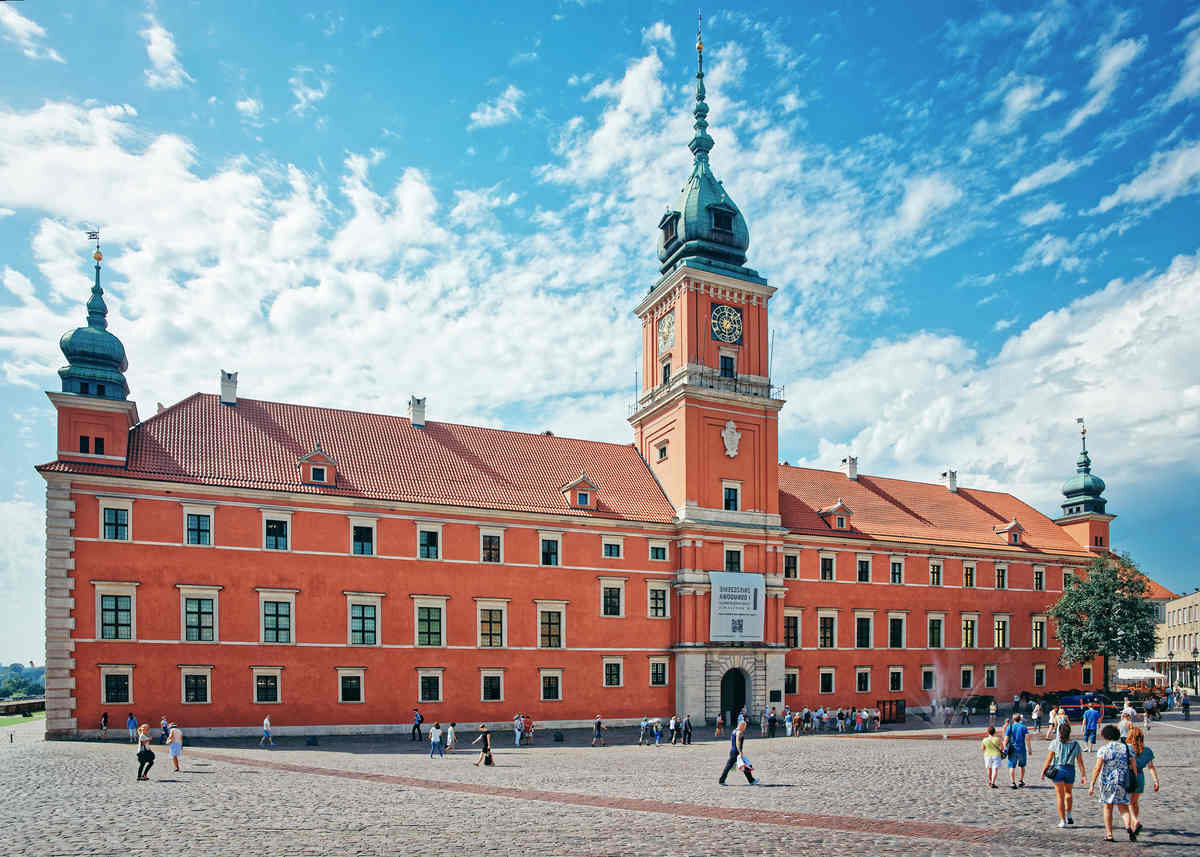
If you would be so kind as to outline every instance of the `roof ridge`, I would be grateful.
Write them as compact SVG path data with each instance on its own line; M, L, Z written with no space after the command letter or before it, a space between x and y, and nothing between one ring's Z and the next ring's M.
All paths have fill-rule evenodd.
M197 391L170 405L162 408L149 417L141 421L131 428L131 430L148 424L156 420L160 417L178 408L188 402L199 397L207 395Z
M859 471L858 475L860 480L864 477L878 480L883 479L893 482L901 482L909 484L933 487L943 487L941 482L928 482L900 477L875 475ZM778 466L783 469L795 470L837 475L844 475L843 471L838 470L813 467L805 467L782 463ZM959 490L968 490L978 493L1010 497L1014 499L1021 500L1016 495L1010 492L964 486L960 485ZM1029 504L1022 500L1021 503Z

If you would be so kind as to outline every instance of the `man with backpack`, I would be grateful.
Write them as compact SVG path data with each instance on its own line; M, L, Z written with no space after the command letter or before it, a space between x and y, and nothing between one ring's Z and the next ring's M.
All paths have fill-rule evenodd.
M1012 721L1004 730L1004 749L1008 764L1012 789L1023 788L1025 784L1024 777L1027 764L1027 756L1031 749L1031 739L1029 731L1022 721L1022 715L1018 713L1012 716ZM1020 781L1017 780L1017 770L1018 766L1020 770Z
M423 741L423 736L421 730L421 725L423 718L418 709L414 707L413 712L413 724L410 736L410 740L415 741Z

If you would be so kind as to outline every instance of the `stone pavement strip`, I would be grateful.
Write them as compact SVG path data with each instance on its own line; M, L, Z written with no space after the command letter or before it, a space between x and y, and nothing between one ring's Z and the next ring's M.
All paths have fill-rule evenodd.
M114 742L41 742L31 730L18 730L14 743L0 742L2 853L32 855L448 855L464 854L665 857L676 855L918 854L961 855L1200 854L1200 724L1163 723L1150 734L1164 788L1142 801L1146 828L1138 842L1103 843L1097 802L1076 790L1075 829L1057 830L1052 791L1031 773L1026 790L986 789L977 742L835 737L751 739L747 749L765 783L753 789L731 776L728 789L715 784L726 754L726 741L701 741L691 747L636 747L618 730L614 747L592 748L570 734L567 743L511 748L497 735L495 768L475 768L469 746L436 761L428 759L428 748L397 737L388 740L326 739L316 748L295 740L264 751L251 741L204 742L185 748L183 771L175 775L161 746L150 783L135 783L132 746ZM1039 771L1046 744L1038 742L1030 762Z

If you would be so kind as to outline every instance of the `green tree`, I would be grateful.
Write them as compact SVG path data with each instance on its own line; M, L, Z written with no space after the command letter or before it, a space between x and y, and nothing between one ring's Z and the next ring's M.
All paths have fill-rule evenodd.
M1154 604L1146 597L1148 589L1146 580L1128 553L1115 557L1096 557L1088 568L1086 577L1069 579L1062 596L1047 613L1056 624L1061 647L1060 663L1065 666L1084 662L1098 656L1104 657L1104 688L1108 687L1108 660L1144 660L1152 655L1156 644Z

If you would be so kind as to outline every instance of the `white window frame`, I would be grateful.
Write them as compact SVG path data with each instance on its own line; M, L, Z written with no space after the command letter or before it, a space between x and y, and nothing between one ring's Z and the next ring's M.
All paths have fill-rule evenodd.
M948 648L946 636L946 623L947 613L943 611L927 611L925 615L925 629L926 635L925 648L935 650ZM942 628L941 633L941 644L938 648L931 645L929 620L940 619Z
M624 687L625 672L624 667L624 656L608 656L602 658L601 687L607 689L611 689ZM613 685L607 684L607 666L616 663L620 668L620 683Z
M945 563L943 559L939 558L930 558L928 562L929 586L943 587L946 585L945 568ZM932 581L935 566L937 569L938 583Z
M726 567L726 552L732 551L739 553L739 567L744 573L746 569L745 554L745 548L743 544L739 543L724 543L722 554L722 564L721 568L723 572Z
M800 693L799 684L799 676L800 672L799 668L787 668L785 671L784 694L785 698L788 694L787 691L787 676L793 676L793 685L796 689L794 694L790 695L797 695Z
M929 665L921 665L921 690L926 691L931 690L936 692L938 690L937 683L937 672L936 667ZM925 685L925 678L926 674L932 676L932 680L928 689Z
M782 552L781 573L785 580L792 580L799 579L799 564L800 552L795 550L787 550ZM795 577L788 577L786 569L788 557L795 558L796 572Z
M366 690L365 675L366 667L335 667L337 675L337 700L338 704L349 704L354 705L365 704L366 700ZM358 700L345 700L342 696L342 681L343 677L357 677L360 681L360 694L361 698Z
M649 687L668 687L671 685L670 664L671 656L650 656L648 659L648 675L647 679ZM653 668L654 664L663 664L665 680L663 684L654 684L652 680ZM624 672L622 668L622 681L624 677Z
M620 536L602 536L602 559L625 559L624 546L624 538ZM605 552L605 548L610 545L615 545L617 548L617 556L610 556Z
M871 691L871 667L867 666L855 666L855 694L865 693L870 695ZM867 679L865 690L859 690L859 676L865 675Z
M739 480L721 479L722 489L722 504L721 509L724 511L735 511L739 512L744 511L743 496L743 481ZM730 488L734 489L736 493L737 510L725 510L725 491Z
M141 582L105 581L92 580L92 584L95 592L95 640L104 643L125 643L134 642L138 640L137 623L137 602L136 589ZM101 600L103 595L124 596L130 596L130 631L131 635L128 640L114 638L106 639L102 637L102 615Z
M833 582L837 580L837 553L833 551L823 550L818 551L818 582ZM827 580L821 576L821 564L824 559L831 559L831 577Z
M984 683L983 687L985 690L990 689L994 690L998 688L998 665L994 664L984 664ZM988 684L989 678L990 673L992 683Z
M556 568L564 566L563 533L560 531L538 531L537 553L538 563L539 567L547 567ZM542 565L542 542L545 540L552 540L556 542L558 547L557 553L558 565Z
M1049 648L1049 626L1048 617L1044 614L1035 614L1031 616L1030 635L1030 648L1036 651L1043 650ZM1042 622L1042 645L1039 647L1034 645L1034 630L1037 622Z
M251 703L257 705L279 705L283 703L282 666L252 666ZM257 680L258 676L272 676L276 677L277 701L257 701Z
M135 701L133 674L135 664L99 664L100 676L100 696L102 705L133 705ZM129 698L127 702L110 702L107 698L106 677L109 675L126 675L128 680Z
M101 541L118 542L133 542L133 514L132 507L134 502L132 498L101 496L98 499L99 510L97 539ZM106 509L112 509L123 510L127 512L127 539L106 539L104 533L104 513Z
M298 639L297 628L297 614L295 602L298 589L281 589L258 587L259 601L258 615L259 621L259 634L258 643L264 645L296 645ZM290 624L291 638L289 643L265 642L265 622L264 605L265 601L275 601L288 602L290 606Z
M261 550L282 553L293 551L295 532L292 522L293 512L285 510L267 509L261 509L261 537L259 546ZM269 549L266 547L267 525L268 520L279 521L285 521L287 525L287 547L281 550L276 548Z
M416 701L420 704L427 704L440 703L444 701L444 667L419 667L416 671L418 675ZM436 677L438 680L438 695L436 699L423 699L421 696L421 680L428 677Z
M1094 675L1093 665L1089 664L1083 664L1081 668L1081 686L1089 686L1093 685Z
M654 580L646 580L646 614L647 618L657 620L671 619L671 583L668 581ZM651 593L654 591L665 591L664 603L665 607L665 614L662 616L654 616L651 612Z
M973 690L975 687L974 673L975 669L974 665L964 665L960 664L959 671L959 690ZM969 687L964 687L962 683L962 676L964 671L968 671L970 675L970 683Z
M847 520L846 516L842 515L835 515L835 529L842 530L846 530L846 524Z
M576 506L582 508L591 508L593 499L593 491L590 489L575 489Z
M382 643L382 600L384 593L352 591L343 591L346 598L346 637L347 645L357 648L362 647L368 648L379 647ZM352 606L356 604L374 606L376 611L375 616L375 644L360 643L356 644L351 642L352 636Z
M569 601L563 600L552 600L534 599L535 607L535 631L536 647L545 651L561 651L567 649L566 634L566 608ZM541 644L540 621L542 612L556 612L560 614L560 629L561 645L557 647L546 647Z
M994 589L1001 590L1005 590L1010 588L1009 584L1008 569L1008 565L998 564L994 566ZM1004 586L1000 586L1000 580L1002 574L1004 581Z
M873 555L869 554L857 554L856 556L854 581L857 583L863 583L864 581L858 580L859 572L858 563L866 561L868 568L868 578L865 583L871 583L873 580Z
M817 644L817 648L827 651L831 651L839 649L838 642L838 610L830 608L818 608L817 613L817 629L818 633ZM829 617L833 619L833 647L825 647L821 646L820 637L820 619Z
M479 550L480 562L489 565L497 565L505 563L505 528L493 527L481 527L479 533ZM484 563L483 558L483 538L486 536L494 536L499 538L500 554L499 562L493 562L489 561ZM538 546L540 556L540 539Z
M897 650L904 650L908 648L907 643L907 613L903 611L889 611L887 614L888 625L886 630L887 638L887 644L886 648ZM902 645L898 648L891 646L891 621L898 618L902 624Z
M669 540L649 540L648 545L648 561L653 562L670 562L670 544ZM655 548L661 548L665 551L663 559L654 559L653 552Z
M978 572L978 566L973 563L964 563L963 568L963 588L978 588L979 579ZM967 575L968 569L971 573L971 583L967 585Z
M627 617L627 599L626 586L627 578L621 577L602 577L598 578L600 589L600 606L599 614L601 618L610 619L622 619ZM604 614L604 589L616 587L620 592L620 612L615 616Z
M182 544L187 547L194 548L211 548L215 546L215 505L185 503L180 505L182 510ZM206 515L209 519L209 545L191 544L188 540L188 524L187 520L189 515ZM103 519L100 524L103 525Z
M1034 591L1046 591L1048 578L1047 567L1036 564L1033 568L1033 574L1031 580L1031 586ZM1041 574L1042 587L1039 589L1036 584L1039 571Z
M1004 651L1013 649L1013 641L1012 637L1013 627L1011 614L1006 612L1000 613L992 613L991 616L993 628L993 649ZM995 647L995 624L997 620L1003 620L1005 623L1005 638L1006 645L1002 647Z
M379 555L378 523L378 519L374 517L350 516L349 521L349 542L348 553L353 556L364 556L375 557ZM354 554L354 531L355 527L369 528L372 532L372 554Z
M502 613L502 644L501 649L507 649L509 636L508 603L511 599L505 598L483 598L475 597L476 617L475 621L476 639L476 649L497 650L494 646L482 647L481 622L481 610L486 609L500 609ZM445 624L443 620L443 639L445 634Z
M422 595L410 595L413 605L413 647L420 649L445 648L447 644L447 602L450 596ZM427 646L419 643L419 610L422 606L427 608L436 607L441 609L440 634L440 643L436 646ZM479 630L478 625L479 618L477 610L476 628L478 641Z
M831 695L836 694L836 667L818 667L818 695ZM821 691L821 678L827 673L831 678L829 691Z
M960 649L967 650L973 650L981 648L980 643L981 630L980 623L980 614L977 612L962 612L960 615L960 623L959 627L960 633ZM975 622L974 646L966 646L964 640L962 639L963 631L962 623L972 618Z
M856 609L853 611L854 619L854 648L860 651L871 651L875 650L875 632L874 615L875 611L870 609ZM858 646L858 620L862 618L869 620L870 634L870 639L869 644L866 648Z
M1033 663L1033 686L1038 687L1045 687L1047 678L1046 663ZM1042 679L1039 683L1037 679L1039 668L1042 672Z
M445 559L445 544L443 536L443 524L440 522L422 521L416 521L416 532L417 536L416 543L415 558L419 561L431 561L440 562ZM437 540L438 544L437 551L438 554L436 558L422 557L420 551L420 537L422 532L433 532L437 534Z
M784 607L785 624L784 629L784 643L786 646L786 619L793 616L796 620L796 626L797 630L796 639L797 644L796 649L799 650L803 648L802 641L802 626L803 608L793 607ZM836 642L836 613L835 615L835 644Z
M484 703L501 703L505 701L505 693L504 668L480 668L480 701ZM488 700L484 698L484 680L488 677L498 677L500 680L500 698L496 700Z
M212 705L212 677L213 665L179 665L180 677L180 705ZM190 675L203 675L206 679L206 700L202 702L187 702L186 697L186 677Z
M888 666L888 693L904 693L904 670L903 666ZM899 688L892 689L892 678L897 675L899 676Z
M738 352L735 348L721 347L718 350L718 357L717 368L719 377L721 368L720 363L720 358L727 357L733 359L734 373L732 380L736 380L739 374L738 369Z
M662 441L655 444L654 445L656 453L655 461L659 462L667 460L669 456L669 441Z
M192 645L200 645L211 644L220 642L219 595L223 587L219 585L181 584L176 584L179 594L180 642ZM210 598L213 602L213 641L187 641L186 636L186 602L187 598Z
M905 557L902 555L892 555L889 557L888 578L889 585L903 585L906 581ZM891 579L892 565L898 563L900 566L900 579L899 583L893 583Z
M538 668L538 675L539 701L554 703L561 702L565 699L564 676L564 670L560 668ZM544 684L543 679L547 677L554 677L558 679L558 692L559 694L557 699L547 699L544 695Z

